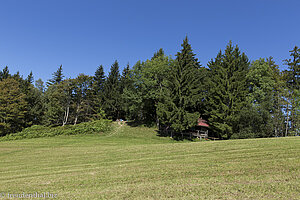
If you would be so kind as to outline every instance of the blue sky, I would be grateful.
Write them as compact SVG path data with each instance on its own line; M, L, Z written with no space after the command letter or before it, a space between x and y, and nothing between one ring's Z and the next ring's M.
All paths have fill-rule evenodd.
M114 0L106 1L80 0L0 0L0 70L7 65L12 73L18 71L26 77L32 69L36 81L39 77L45 81L50 78L53 73L62 63L65 77L75 77L80 73L93 75L98 65L103 64L107 73L114 60L118 60L122 69L129 61L131 67L137 60L145 60L151 57L155 51L162 47L168 55L174 56L180 49L180 45L187 34L193 49L201 63L204 67L210 59L215 57L219 50L224 49L229 40L238 45L248 56L251 61L263 57L273 56L276 62L283 68L282 60L288 58L289 52L295 45L300 46L300 28L299 24L300 14L299 10L300 0L215 0L205 1L187 0L183 1L171 0Z

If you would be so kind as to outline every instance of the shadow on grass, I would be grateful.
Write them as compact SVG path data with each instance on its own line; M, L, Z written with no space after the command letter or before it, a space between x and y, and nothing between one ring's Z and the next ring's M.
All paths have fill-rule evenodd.
M164 131L158 130L156 130L157 135L156 133L156 135L159 137L172 137L172 139L174 139L176 141L182 141L186 140L190 141L194 141L195 138L194 137L190 137L189 135L179 133L175 133L171 134Z
M171 135L170 131L168 131L158 130L155 123L151 122L150 123L145 121L127 121L126 124L131 127L144 127L155 128L156 136L161 137L171 137L173 140L178 141L182 141L186 140L191 141L195 141L196 138L192 136L192 138L189 134L173 133Z
M154 125L156 124L152 122L150 123L151 122L141 121L128 121L125 123L129 126L134 127L147 127L152 128L157 127Z

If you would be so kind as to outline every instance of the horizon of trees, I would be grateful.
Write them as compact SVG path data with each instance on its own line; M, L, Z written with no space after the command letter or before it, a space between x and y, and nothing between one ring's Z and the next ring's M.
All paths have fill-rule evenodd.
M83 122L104 118L113 120L120 119L131 120L151 126L156 125L162 133L176 134L188 131L195 126L199 117L206 119L210 126L210 134L221 139L240 138L273 137L295 135L299 135L300 127L300 49L296 46L290 52L290 57L284 60L287 69L280 71L278 66L271 57L258 59L250 62L246 54L230 41L224 51L219 51L206 67L202 66L196 57L187 37L183 40L181 49L173 58L165 55L163 49L159 49L151 58L145 61L138 61L132 68L128 64L120 73L120 67L117 61L113 63L107 76L105 75L103 64L96 69L94 76L80 74L75 78L65 78L61 64L58 69L45 84L40 78L34 82L32 71L25 79L18 73L10 74L7 65L0 73L0 136L20 131L24 128L34 125L57 126L73 125Z

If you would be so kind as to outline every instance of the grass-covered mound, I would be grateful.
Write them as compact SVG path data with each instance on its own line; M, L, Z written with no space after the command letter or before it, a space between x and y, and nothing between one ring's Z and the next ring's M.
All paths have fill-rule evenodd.
M7 135L3 137L0 137L0 141L15 140L30 138L51 137L59 135L68 135L89 134L101 133L111 130L111 121L102 119L103 120L98 120L94 121L81 123L76 125L70 125L54 127L49 127L38 125L34 125L25 129L20 132Z

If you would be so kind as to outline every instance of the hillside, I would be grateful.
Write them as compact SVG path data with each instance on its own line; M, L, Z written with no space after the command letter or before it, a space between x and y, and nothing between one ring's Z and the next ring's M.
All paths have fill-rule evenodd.
M60 136L48 138L39 138L0 142L0 192L14 194L23 192L27 194L49 192L57 195L57 199L164 199L168 198L175 199L298 199L300 192L300 137L219 141L195 142L176 142L168 138L157 137L154 129L141 127L131 127L127 125L121 126L115 125L114 130L104 134L89 135Z

